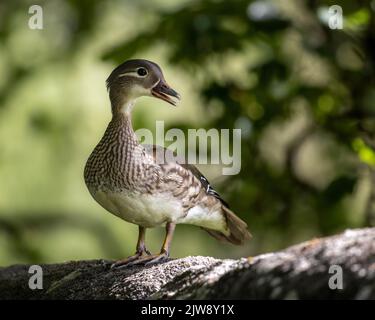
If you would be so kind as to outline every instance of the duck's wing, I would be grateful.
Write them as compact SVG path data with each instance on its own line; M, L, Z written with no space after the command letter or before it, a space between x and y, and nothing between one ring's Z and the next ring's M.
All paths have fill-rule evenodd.
M208 208L217 208L224 218L224 225L223 230L214 230L209 228L201 227L215 238L237 244L243 244L244 241L250 239L251 236L246 223L234 214L229 208L229 206L210 184L206 177L192 164L187 164L184 158L175 156L171 150L155 145L145 145L145 148L156 160L165 159L162 166L165 172L166 179L174 196L180 198L183 203L184 208L188 210L198 205L202 205Z
M212 196L219 200L221 203L229 209L229 205L228 204L213 188L210 184L206 177L193 165L189 164L180 164L181 166L187 170L197 178L200 182L202 186L205 190L207 194Z
M181 167L188 171L191 175L198 179L202 187L203 187L207 194L212 196L219 200L222 204L229 208L228 204L213 188L207 179L194 165L186 163L186 161L183 157L179 157L174 154L171 150L157 145L144 145L147 151L153 156L155 160L158 159L163 159L163 163L174 163L177 167Z

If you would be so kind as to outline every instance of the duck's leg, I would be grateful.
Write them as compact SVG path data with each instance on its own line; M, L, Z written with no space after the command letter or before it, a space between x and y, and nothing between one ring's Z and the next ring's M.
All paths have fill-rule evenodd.
M151 256L151 254L147 249L145 245L145 238L146 228L144 227L139 226L139 232L138 239L136 247L136 253L128 258L117 261L111 265L111 268L114 268L127 265L131 262L133 262L140 258L146 254Z
M170 244L172 240L174 231L175 229L175 224L170 222L166 224L166 235L160 252L161 253L142 257L129 263L128 265L135 265L142 264L147 265L151 264L168 260L169 256Z

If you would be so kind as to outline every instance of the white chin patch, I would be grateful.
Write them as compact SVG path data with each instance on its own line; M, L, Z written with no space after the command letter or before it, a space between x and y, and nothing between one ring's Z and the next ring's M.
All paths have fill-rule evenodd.
M147 89L139 85L134 85L132 88L131 94L133 98L137 98L143 96L150 96L151 94L151 90L149 89Z

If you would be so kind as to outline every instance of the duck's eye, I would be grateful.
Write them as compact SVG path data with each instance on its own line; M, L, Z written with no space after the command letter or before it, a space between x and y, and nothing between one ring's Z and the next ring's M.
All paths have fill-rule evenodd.
M146 76L148 72L147 71L145 68L138 68L137 70L137 74L140 76Z

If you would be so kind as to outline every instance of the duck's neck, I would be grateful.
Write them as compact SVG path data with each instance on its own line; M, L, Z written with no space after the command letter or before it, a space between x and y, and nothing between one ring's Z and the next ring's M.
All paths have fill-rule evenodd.
M116 136L123 142L130 147L134 147L139 144L139 143L132 126L132 116L131 118L132 111L135 101L131 101L121 106L122 107L115 108L112 106L113 113L112 114L112 119L110 125L112 128L112 130L116 132Z

